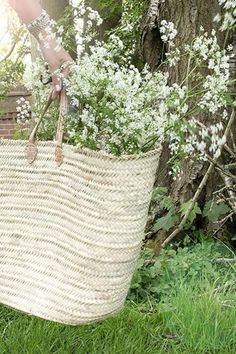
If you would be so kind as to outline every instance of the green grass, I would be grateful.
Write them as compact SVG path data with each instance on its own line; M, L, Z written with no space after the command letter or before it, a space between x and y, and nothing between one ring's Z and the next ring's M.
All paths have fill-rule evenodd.
M189 263L189 270L193 264L193 249L181 251L172 258L168 267L169 271L167 276L167 269L158 275L159 285L163 287L160 298L155 298L151 292L141 301L127 301L125 307L119 313L104 321L95 324L83 326L67 326L25 315L3 306L0 307L0 354L49 354L53 353L62 354L166 354L236 354L236 293L234 288L235 276L235 264L224 264L220 273L218 263L212 262L213 268L206 273L206 266L204 262L202 269L196 268L196 258L194 258L195 264L195 269L198 269L198 278L195 274L187 280L173 273L173 265L177 263L180 271L181 265L180 254L185 269ZM195 251L199 253L200 258L208 252L209 245L201 247L197 246ZM166 282L171 282L173 290L164 286Z
M189 285L181 285L173 300L172 307L167 310L164 316L165 320L165 324L172 334L176 335L175 347L178 339L181 348L192 353L236 353L236 296L232 289L218 289L214 287L214 284L206 283L202 279L202 288L200 292L193 284ZM165 306L162 311L164 312Z
M1 307L1 328L0 353L19 354L58 353L62 354L83 353L113 354L124 353L156 353L156 349L161 341L161 327L162 321L157 311L151 314L142 313L138 307L134 305L127 304L123 310L117 315L107 320L97 324L76 327L74 326L66 326L26 316L5 308Z

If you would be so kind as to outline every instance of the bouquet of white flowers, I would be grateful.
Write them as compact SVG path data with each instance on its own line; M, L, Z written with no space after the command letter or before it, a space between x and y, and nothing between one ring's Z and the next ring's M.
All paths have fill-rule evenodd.
M85 53L71 68L71 75L66 81L67 93L77 111L68 115L67 128L70 143L87 147L116 155L129 154L144 152L155 148L161 144L168 121L166 107L164 103L170 92L167 83L168 76L163 73L150 73L146 66L141 72L131 64L121 65L113 60L114 53L110 47L99 45L91 48L91 54ZM117 44L123 45L115 37Z

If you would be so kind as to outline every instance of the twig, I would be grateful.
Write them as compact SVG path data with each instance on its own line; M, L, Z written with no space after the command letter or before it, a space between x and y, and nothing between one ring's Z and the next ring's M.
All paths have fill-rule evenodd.
M219 202L223 202L221 201L225 202L226 206L227 204L229 208L232 209L232 206L230 202L230 198L226 198L226 196L224 194L220 193L220 195L222 198L223 199L219 200Z
M213 194L213 195L216 194L223 192L226 188L227 189L225 185L223 187L218 190L214 191Z
M207 153L206 157L207 155L208 160L214 164L214 165L218 167L217 170L219 170L224 174L236 181L236 176L233 175L229 172L225 171L224 166L221 165L209 155Z
M227 152L232 156L230 157L236 158L236 155L230 148L226 143L224 146L224 147Z
M233 183L231 178L227 176L226 177L222 171L220 171L220 174L227 188L227 192L229 196L230 197L229 202L231 206L236 215L236 195L234 191L232 189Z
M220 225L217 230L214 231L213 236L214 237L222 227L227 221L227 220L233 216L234 214L234 212L231 212L231 213L227 215L221 220L220 221Z
M18 39L16 39L11 47L9 51L5 56L0 62L1 63L5 61L10 57L14 50L18 42Z
M185 224L189 216L189 215L193 208L201 192L207 181L209 176L214 168L215 164L211 162L206 173L197 189L197 190L188 208L183 218L178 226L167 238L162 244L162 247L164 247L181 231L182 231ZM234 109L233 109L229 120L226 127L223 138L222 139L223 141L227 141L227 138L232 124L235 118L235 113ZM217 160L220 156L221 155L224 144L219 145L219 153L217 157L215 157L214 161L218 161Z
M230 178L234 181L236 182L236 176L232 175L231 173L227 172L221 168L217 166L216 168L217 172L218 170L220 174L224 174L226 176Z
M224 262L236 262L236 257L232 258L221 258L215 259L215 262L219 263Z
M232 163L230 164L224 165L224 168L229 169L227 170L236 169L236 163Z
M15 48L19 41L22 36L22 32L23 34L22 30L21 30L17 32L15 39L9 51L5 56L2 60L1 58L0 64L1 63L7 60L12 54L15 49ZM25 44L25 39L24 42Z
M234 150L236 153L236 144L235 144L233 132L231 130L230 135L231 139Z

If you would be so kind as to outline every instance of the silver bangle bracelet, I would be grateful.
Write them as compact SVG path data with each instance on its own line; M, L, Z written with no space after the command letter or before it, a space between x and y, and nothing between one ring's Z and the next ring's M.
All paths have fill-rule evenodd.
M34 20L30 23L26 25L27 28L34 37L39 38L39 35L45 28L50 27L51 23L51 20L49 16L45 10L42 10L41 14Z

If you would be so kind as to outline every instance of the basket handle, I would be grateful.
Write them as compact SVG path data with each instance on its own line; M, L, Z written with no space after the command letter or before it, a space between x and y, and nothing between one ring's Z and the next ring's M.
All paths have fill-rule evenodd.
M66 94L65 89L62 89L59 95L60 105L59 116L57 124L56 139L55 137L56 142L55 153L55 160L58 166L62 165L63 159L63 154L62 145L64 125L64 115L66 114L68 107L68 100ZM51 90L48 98L40 118L33 129L30 135L29 140L26 146L25 152L27 160L30 164L34 162L37 156L38 151L37 147L36 136L40 125L42 121L44 116L52 102L53 101L52 96L53 90Z

